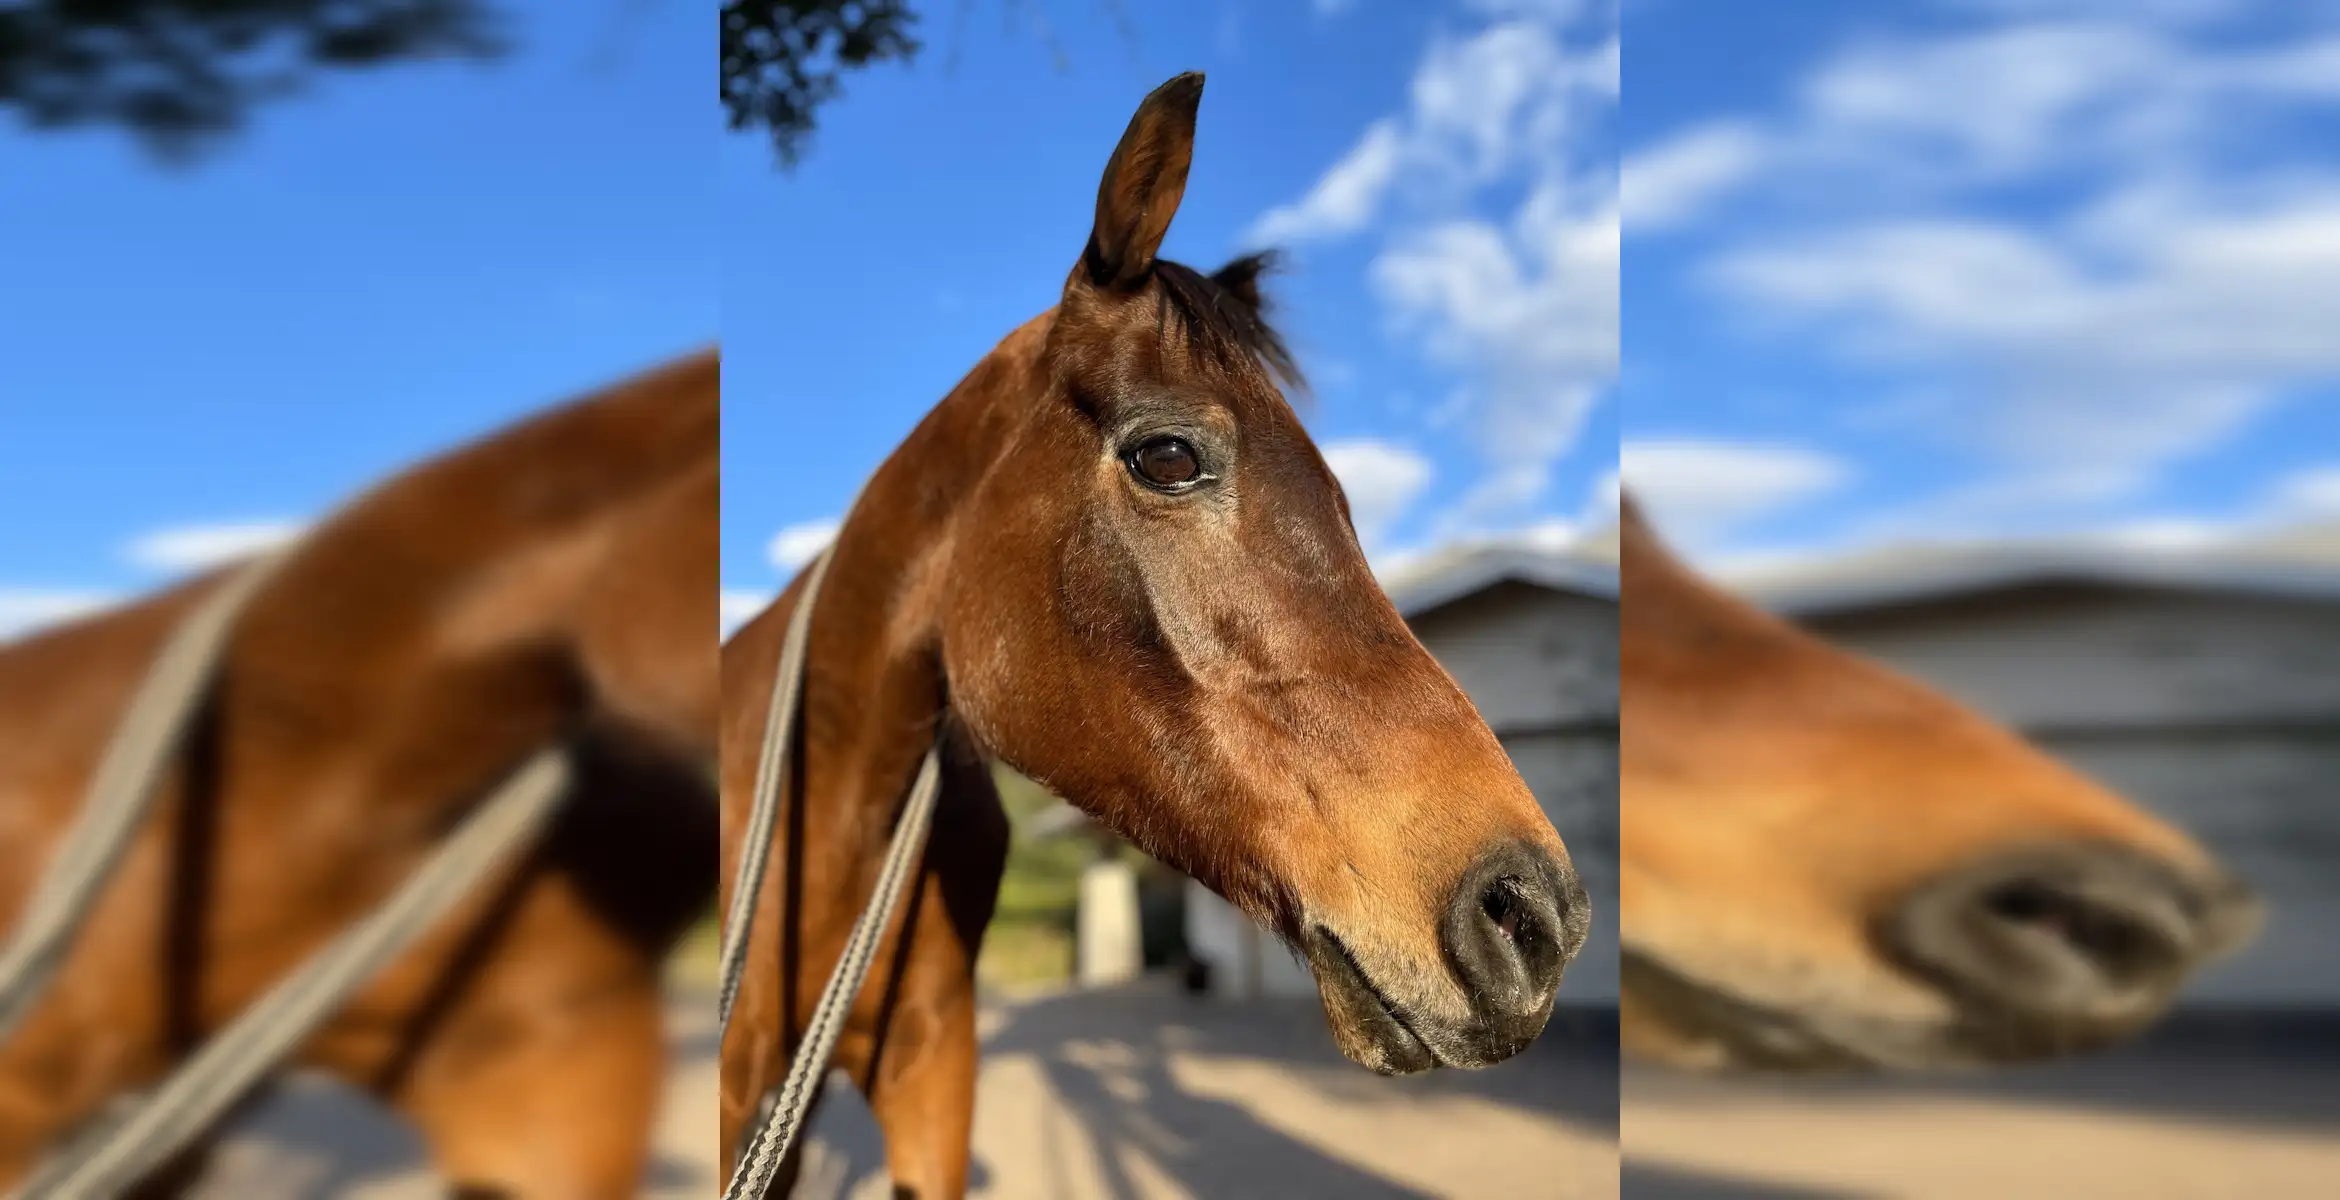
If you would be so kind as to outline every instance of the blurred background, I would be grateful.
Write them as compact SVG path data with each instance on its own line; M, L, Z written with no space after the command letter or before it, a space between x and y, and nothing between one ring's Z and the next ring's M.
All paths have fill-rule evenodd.
M1140 98L1179 70L1208 72L1194 167L1164 254L1205 269L1263 244L1287 248L1293 269L1270 284L1313 391L1298 407L1346 490L1370 558L1420 634L1488 715L1585 872L1597 914L1594 938L1569 972L1553 1027L1529 1053L1489 1071L1382 1080L1339 1057L1305 970L1232 908L1094 828L1028 781L999 772L1018 837L981 964L987 1033L976 1130L976 1194L1001 1197L1336 1196L1595 1196L1616 1194L1616 461L1618 37L1613 5L1503 0L1394 4L1379 0L1029 1L861 6L917 49L836 66L837 90L802 122L765 122L751 103L722 156L725 256L724 620L727 631L756 613L833 535L842 507L903 436L1005 333L1054 303L1092 222L1098 176ZM844 1087L831 1089L799 1195L887 1195L875 1125Z
M19 3L0 9L0 598L0 641L110 606L282 541L384 477L519 418L716 340L713 115L704 94L715 43L703 11L679 3L504 1L292 3ZM248 1120L205 1187L226 1196L436 1195L413 1136L354 1095L307 1080ZM711 1188L714 1068L703 976L712 966L711 942L678 968L677 1062L658 1178L678 1196Z
M1759 604L1946 690L2197 836L2263 893L2270 916L2256 944L2193 980L2170 1018L2139 1042L2086 1060L1965 1077L1795 1081L1692 1077L1628 1063L1621 1116L1628 1194L1653 1196L2308 1195L2328 1190L2340 1117L2340 808L2340 339L2340 6L2318 2L2007 0L1728 6L1646 0L1627 6L1631 101L1623 115L1627 321L1621 457L1628 485L1691 562Z
M443 34L382 31L375 36L411 49L357 62L303 57L311 21L413 5L289 5L250 52L228 52L183 29L153 41L83 32L108 73L80 75L51 63L83 43L37 22L80 5L11 6L33 43L0 63L0 263L0 369L7 416L0 454L0 637L128 595L280 539L372 481L519 416L716 339L711 118L703 106L711 33L680 5L452 4ZM154 63L172 43L190 60L183 78Z
M1573 0L724 4L731 27L820 29L800 76L762 72L681 4L492 4L283 6L209 53L183 23L149 39L75 28L75 4L9 6L0 27L0 639L99 608L289 536L362 485L524 413L726 335L725 630L755 612L826 540L860 480L999 336L1052 301L1089 222L1098 170L1140 96L1180 69L1211 73L1191 189L1166 251L1201 267L1271 242L1295 254L1275 293L1317 394L1303 405L1392 597L1493 723L1585 870L1601 919L1539 1047L1494 1071L1381 1081L1338 1059L1301 971L1227 908L1003 773L1020 836L984 961L988 1058L978 1128L979 1195L1612 1195L1664 1196L2147 1195L2295 1194L2340 1172L2339 875L2340 629L2340 6L2325 0L1917 0L1740 6L1633 0L1633 102L1622 107L1616 8ZM1626 1068L1616 1067L1616 504L1618 468L1691 562L1746 597L1947 690L2199 836L2267 897L2270 922L2252 948L2202 975L2155 1033L2090 1060L1959 1077L1776 1080ZM254 1116L216 1195L410 1194L416 1146L352 1098L305 1096ZM666 1183L702 1195L714 1096L702 949L676 971L680 1038ZM874 1129L841 1089L823 1117L805 1194L883 1194ZM1619 376L1619 157L1633 341ZM730 135L708 146L703 82L714 50Z

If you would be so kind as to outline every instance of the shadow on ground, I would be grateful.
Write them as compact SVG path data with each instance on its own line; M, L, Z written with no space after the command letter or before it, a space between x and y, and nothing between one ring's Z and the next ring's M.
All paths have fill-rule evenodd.
M189 1200L310 1200L327 1196L364 1200L439 1200L446 1191L430 1170L423 1143L400 1118L364 1094L325 1078L293 1077L259 1100L232 1123ZM677 988L669 1001L670 1075L643 1195L662 1199L714 1195L713 1133L716 1043L711 992L698 988Z
M1620 1173L1621 1193L1628 1200L1850 1200L1859 1193L1763 1184L1754 1184L1691 1170L1652 1166L1627 1159Z
M1547 1196L1616 1195L1616 1045L1614 1012L1562 1013L1535 1046L1515 1060L1481 1072L1441 1071L1396 1080L1373 1075L1340 1057L1314 1001L1213 1002L1192 998L1152 981L1130 988L990 1004L977 1123L975 1194L1065 1200L1269 1196L1404 1200L1432 1196ZM878 1131L848 1087L831 1087L796 1196L803 1200L886 1195Z
M2137 1041L2100 1054L2059 1063L2013 1067L1987 1073L1921 1078L1906 1086L1909 1092L1946 1096L1991 1097L2035 1103L2076 1106L2202 1123L2329 1132L2340 1129L2340 1012L2180 1014Z
M2340 1018L2330 1014L2184 1014L2134 1042L2099 1054L2062 1062L1970 1072L1899 1076L1704 1076L1629 1063L1621 1084L1625 1194L1676 1200L1795 1200L1857 1196L2092 1196L2324 1194L2310 1181L2340 1177Z

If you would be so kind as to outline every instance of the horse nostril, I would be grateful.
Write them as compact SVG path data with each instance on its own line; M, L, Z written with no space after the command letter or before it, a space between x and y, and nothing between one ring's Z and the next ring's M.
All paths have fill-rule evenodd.
M2200 907L2177 899L2163 905L2150 898L2097 896L2082 888L2060 888L2039 880L2019 880L1987 891L1982 902L1987 911L2009 925L2037 930L2057 939L2100 971L2108 983L2119 985L2146 980L2181 968L2190 956L2189 911Z
M1485 1019L1507 1027L1527 1021L1539 1026L1554 997L1564 967L1582 938L1584 900L1569 865L1534 844L1518 843L1499 846L1476 861L1459 882L1441 925L1441 940L1450 967Z
M1481 910L1507 941L1517 945L1522 941L1522 907L1515 893L1516 881L1501 879L1488 889L1481 903Z
M2025 921L2042 919L2054 906L2053 898L2034 881L2020 881L1992 890L1986 898L1987 905L2000 916L2010 920Z
M2215 895L2175 866L2123 847L2092 842L2031 847L1991 858L1941 877L1912 893L1886 920L1883 942L1900 962L1961 994L2044 1018L2125 1022L2158 1010L2188 971L2220 946Z

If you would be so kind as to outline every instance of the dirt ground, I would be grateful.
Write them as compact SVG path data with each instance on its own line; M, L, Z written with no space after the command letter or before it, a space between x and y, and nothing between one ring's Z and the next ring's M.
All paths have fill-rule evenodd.
M1578 1198L1624 1195L1662 1200L1815 1200L1838 1197L2271 1198L2340 1196L2340 1038L2205 1045L2161 1039L2084 1061L1958 1077L1749 1079L1698 1077L1631 1064L1618 1076L1613 1020L1566 1015L1522 1058L1490 1070L1382 1080L1340 1060L1312 1002L1199 1003L1150 983L1114 992L1041 995L988 1003L972 1194L991 1200L1169 1200L1173 1198ZM200 1195L206 1200L419 1199L440 1195L409 1132L362 1100L323 1083L296 1082L237 1128ZM713 1196L715 1062L710 991L678 986L671 1021L677 1050L648 1197ZM889 1195L876 1127L847 1087L836 1087L814 1126L799 1200L862 1200Z
M2322 1036L2215 1043L2165 1036L2090 1059L1957 1077L1795 1079L1704 1078L1630 1064L1622 1079L1625 1195L1653 1200L1817 1200L1836 1197L1957 1198L2279 1198L2340 1196L2340 1042Z
M236 1124L191 1200L444 1200L445 1189L424 1164L422 1144L403 1123L357 1093L325 1080L295 1079ZM668 1022L672 1061L655 1142L655 1157L642 1195L653 1200L703 1200L717 1193L714 1155L717 1072L713 988L695 983L671 988Z
M1573 1031L1558 1025L1528 1054L1493 1070L1388 1081L1341 1060L1313 1002L1209 1006L1150 984L1121 992L1042 996L988 1004L976 1143L976 1196L1004 1200L1268 1197L1391 1200L1419 1197L1613 1197L1617 1194L1616 1087L1613 1019ZM296 1081L236 1127L199 1194L203 1200L422 1199L441 1195L411 1132L360 1097L323 1082ZM715 1066L711 992L678 988L672 1020L677 1052L648 1195L664 1200L714 1195ZM877 1128L848 1087L838 1086L816 1121L799 1196L811 1200L888 1195Z
M1576 1023L1563 1016L1529 1053L1493 1069L1390 1079L1374 1076L1338 1056L1315 1001L1206 1004L1150 984L1117 991L1046 996L990 1006L977 1115L974 1195L992 1200L1152 1200L1255 1197L1402 1200L1420 1197L1615 1197L1618 1175L1614 1017ZM816 1122L798 1200L864 1200L887 1195L876 1126L850 1095L838 1088Z

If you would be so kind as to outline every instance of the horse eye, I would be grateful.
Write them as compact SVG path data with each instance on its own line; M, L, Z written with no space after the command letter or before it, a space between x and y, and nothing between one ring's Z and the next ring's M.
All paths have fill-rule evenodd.
M1130 456L1129 463L1132 470L1146 483L1159 489L1177 489L1192 483L1201 476L1201 468L1195 450L1187 441L1174 437L1159 437L1143 443Z

